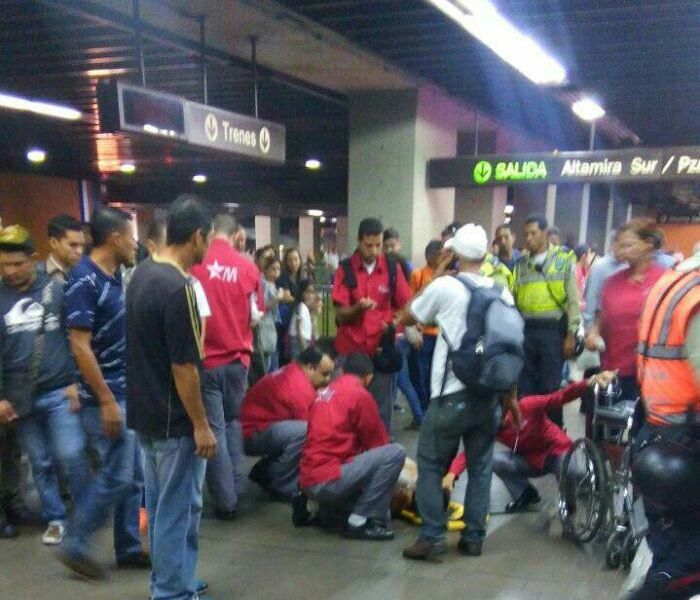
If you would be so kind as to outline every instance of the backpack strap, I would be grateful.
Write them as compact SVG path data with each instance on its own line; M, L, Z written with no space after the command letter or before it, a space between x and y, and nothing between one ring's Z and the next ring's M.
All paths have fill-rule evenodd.
M387 264L389 279L389 284L390 294L393 302L394 294L396 289L397 269L397 259L392 256L386 255Z
M344 280L346 285L351 291L357 287L357 280L354 272L352 268L351 259L349 258L340 261L340 266L343 270L344 274Z

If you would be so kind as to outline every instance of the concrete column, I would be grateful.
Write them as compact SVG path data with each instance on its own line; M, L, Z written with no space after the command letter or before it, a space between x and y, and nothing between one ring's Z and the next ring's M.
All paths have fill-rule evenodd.
M609 196L607 202L607 208L604 244L604 253L607 254L610 246L610 235L613 228L613 223L615 203L615 188L611 184L609 187Z
M426 86L420 89L369 92L350 96L349 108L349 199L348 250L352 248L359 223L365 217L379 217L385 226L394 226L401 235L404 254L418 264L422 264L424 248L430 239L438 236L442 228L454 218L454 189L427 189L427 162L430 158L454 156L456 152L456 133L457 105L434 88Z
M279 219L274 217L257 215L255 217L255 232L256 248L260 248L266 245L278 243L279 237Z
M302 261L305 261L310 251L314 249L314 217L308 216L303 216L299 218L299 250L302 257Z
M348 217L337 217L336 228L336 240L337 252L341 257L345 254L349 254L355 249L350 246L351 239L348 230Z
M545 215L547 222L550 226L554 225L555 219L556 206L557 188L556 184L548 184L546 190L546 202Z
M496 229L504 220L504 211L507 201L507 186L498 186L496 187L484 187L478 188L474 187L457 189L455 200L455 220L465 223L473 222L484 227L491 240Z
M590 200L590 183L583 184L580 218L578 240L579 244L585 243L587 239L588 220Z

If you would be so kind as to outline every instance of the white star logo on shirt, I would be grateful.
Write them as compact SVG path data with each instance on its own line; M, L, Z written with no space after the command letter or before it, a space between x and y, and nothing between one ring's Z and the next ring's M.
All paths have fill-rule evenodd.
M214 263L206 266L207 270L209 271L210 279L217 279L222 280L222 274L225 268L225 266L219 264L217 260L215 260Z

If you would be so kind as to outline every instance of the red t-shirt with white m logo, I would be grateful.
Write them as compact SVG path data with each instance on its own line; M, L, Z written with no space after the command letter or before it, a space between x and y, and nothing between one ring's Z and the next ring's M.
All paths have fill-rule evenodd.
M249 367L253 346L253 337L251 321L251 297L254 293L259 310L264 311L262 280L258 268L237 251L225 240L215 239L211 244L203 262L193 267L192 274L201 282L212 312L207 322L204 348L205 352L204 368L209 369L225 365L237 360Z

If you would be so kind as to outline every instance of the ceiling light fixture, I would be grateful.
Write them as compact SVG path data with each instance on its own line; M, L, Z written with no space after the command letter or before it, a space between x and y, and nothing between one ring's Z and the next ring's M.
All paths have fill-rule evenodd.
M80 111L70 107L52 103L32 100L25 98L4 93L0 93L0 107L21 111L31 112L37 114L67 120L76 120L81 118L82 114Z
M305 163L305 167L310 170L317 170L321 168L322 164L319 159L313 158L308 158Z
M39 164L44 162L46 158L46 153L43 149L37 148L32 148L27 152L26 156L29 161L36 164Z
M489 0L427 0L433 5L459 24L468 32L514 68L538 85L560 85L566 82L566 71L563 66L532 39L519 30L500 14Z
M324 212L321 210L315 209L311 209L307 211L307 215L314 217L319 217L323 216Z
M192 178L193 182L201 184L206 183L208 177L204 174L195 174Z
M605 115L605 110L594 100L590 98L584 98L577 101L572 104L572 110L580 119L587 121L594 121L601 118Z
M120 171L125 174L131 174L135 172L136 170L136 166L132 163L122 163L119 168Z
M504 214L509 215L511 215L514 211L514 206L512 205L506 205L504 209Z

